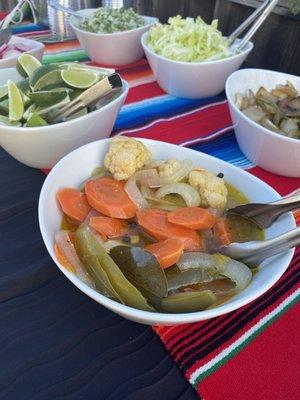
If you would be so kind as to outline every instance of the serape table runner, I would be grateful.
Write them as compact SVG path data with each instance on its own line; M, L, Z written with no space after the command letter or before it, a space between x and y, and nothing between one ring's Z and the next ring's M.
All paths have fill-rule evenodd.
M197 392L200 398L208 400L285 399L299 399L299 303L299 278L300 250L298 249L289 268L276 285L255 301L244 307L231 313L208 321L173 327L153 327L180 368ZM145 58L136 63L116 69L130 85L129 94L115 124L112 135L122 135L155 139L188 147L212 155L248 171L271 185L282 195L286 195L300 188L300 179L286 178L269 173L254 165L241 153L235 138L226 100L220 96L200 100L182 99L173 97L163 92L156 82ZM91 63L77 41L47 44L43 62L48 63L67 61L77 61ZM21 34L34 37L35 32ZM294 214L300 224L300 214Z

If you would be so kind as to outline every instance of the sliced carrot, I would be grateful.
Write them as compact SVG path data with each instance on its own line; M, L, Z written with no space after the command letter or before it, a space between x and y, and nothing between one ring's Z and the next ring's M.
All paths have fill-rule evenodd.
M54 247L55 253L58 260L65 268L71 272L75 273L76 272L74 267L67 259L64 255L63 253L57 244L56 242L54 245Z
M128 232L128 225L126 221L104 216L97 216L95 217L91 217L90 220L90 226L93 228L102 235L104 235L110 238L114 237L118 237L126 235Z
M124 181L117 181L108 177L104 177L86 182L85 187L85 191L89 205L106 216L114 218L126 219L133 218L136 212L136 206L130 199L124 189Z
M184 245L184 248L191 251L203 249L204 247L204 243L203 239L196 231L170 223L167 218L167 212L162 210L152 209L145 209L137 211L137 219L139 224L147 233L153 237L158 240L163 240L173 238L181 240Z
M145 249L153 254L154 254L162 268L165 269L177 263L183 252L184 246L183 242L179 239L166 239L166 240L151 244L145 246Z
M83 222L86 217L90 211L91 208L87 201L85 194L76 189L72 188L63 188L58 191L56 195L58 201L64 213L71 218L81 222Z
M185 207L168 213L168 221L175 224L188 228L197 230L206 229L211 229L215 223L215 217L206 209L201 208L197 207Z
M228 225L228 221L224 218L218 218L215 225L214 224L213 232L214 230L214 235L220 244L225 245L227 245L231 243L233 239Z

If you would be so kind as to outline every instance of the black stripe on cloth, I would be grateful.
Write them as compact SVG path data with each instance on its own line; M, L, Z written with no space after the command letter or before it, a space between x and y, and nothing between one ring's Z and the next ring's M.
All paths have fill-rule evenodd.
M261 305L256 309L247 315L233 327L229 329L221 335L216 334L211 337L209 341L210 343L203 348L203 344L197 345L182 355L177 361L184 372L185 372L194 365L195 362L198 361L217 349L217 347L221 346L227 341L233 337L236 333L244 328L249 322L256 317L265 309L283 296L287 292L293 288L295 284L299 281L299 274L276 294L270 298L268 300L266 303ZM195 343L197 342L195 339ZM191 356L191 358L187 358Z
M223 316L211 319L204 324L200 327L196 326L193 330L188 332L188 334L183 337L178 338L176 342L171 345L172 350L174 348L177 350L172 354L176 355L178 351L182 350L182 345L176 348L178 344L180 345L180 342L189 338L197 332L199 336L204 336L210 331L208 330L213 330L230 318L231 321L250 311L266 300L270 296L281 287L282 284L286 283L290 276L294 274L294 269L297 269L298 264L297 263L298 259L300 262L300 251L299 254L295 257L286 273L286 276L274 286L270 289L253 303L245 306L241 309L239 309ZM181 335L183 331L181 330L167 340L166 343L174 339L177 335ZM186 347L190 343L185 343L183 346ZM204 329L208 327L210 329Z
M295 275L291 274L281 284L276 286L273 291L268 291L268 296L264 296L264 299L260 298L261 302L256 302L252 304L252 307L248 307L241 312L240 313L236 313L232 319L228 320L227 324L216 331L209 337L203 340L200 339L209 333L209 329L202 333L195 330L194 333L198 335L188 342L181 345L174 351L172 347L172 354L175 358L177 354L185 348L193 344L198 342L198 346L204 345L207 346L214 338L218 337L220 338L232 329L234 329L235 325L239 323L245 315L247 317L250 313L254 313L257 308L263 306L262 302L263 304L271 298L269 297L275 296L277 292L287 285L290 281L294 279ZM220 323L217 321L217 325Z

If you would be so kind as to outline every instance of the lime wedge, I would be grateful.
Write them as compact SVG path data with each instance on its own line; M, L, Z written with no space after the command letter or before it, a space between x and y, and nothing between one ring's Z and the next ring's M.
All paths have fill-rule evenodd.
M51 106L42 108L43 107L37 107L35 108L35 112L42 117L42 118L47 119L47 114L57 108L59 108L68 103L69 103L70 99L71 98L67 95L62 101Z
M80 89L76 89L74 90L70 93L69 94L70 99L71 101L78 97L81 93L83 93L84 90Z
M28 120L28 119L32 113L34 113L37 109L36 105L35 104L31 104L25 111L23 115L23 119Z
M48 124L43 118L36 113L31 113L25 125L27 127L34 127L47 126Z
M33 92L29 94L29 97L32 102L41 107L47 107L56 104L60 102L68 95L68 91L66 89L64 90L40 91Z
M28 95L31 91L30 85L29 82L29 78L27 78L20 81L16 82L17 87L21 90L24 95L28 96Z
M0 100L1 100L7 97L8 94L8 90L7 85L2 85L4 86L0 86Z
M14 126L16 127L21 126L21 123L18 121L10 121L8 117L1 115L0 116L0 125L10 126Z
M20 91L14 82L10 80L7 81L8 88L9 110L9 117L10 121L18 121L22 118L24 111L24 106L22 96Z
M56 67L57 66L49 65L43 65L34 71L34 72L30 79L30 86L32 87L33 91L37 91L44 90L52 88L56 86L60 86L63 82L61 75L61 70Z
M89 70L77 69L71 69L69 70L62 70L61 72L61 76L64 82L68 85L75 88L82 89L88 88L96 83L99 79L99 75L96 73Z
M0 114L6 116L8 116L9 110L9 104L8 99L7 99L0 101Z
M36 69L38 69L41 65L40 61L30 54L24 53L19 56L17 61L16 68L20 75L24 77L31 77Z

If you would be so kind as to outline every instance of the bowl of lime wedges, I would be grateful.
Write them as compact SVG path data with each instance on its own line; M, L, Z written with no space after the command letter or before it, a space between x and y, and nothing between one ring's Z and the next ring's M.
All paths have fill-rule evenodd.
M28 54L24 53L19 57L16 68L2 69L0 77L0 145L12 156L25 165L36 168L51 168L63 157L71 151L83 145L93 141L109 137L119 111L125 100L128 92L128 84L122 80L122 87L100 102L95 106L83 109L69 117L66 121L60 123L52 124L48 117L53 109L57 110L72 101L85 90L91 87L114 70L92 67L76 63L66 63L42 65L39 60Z

